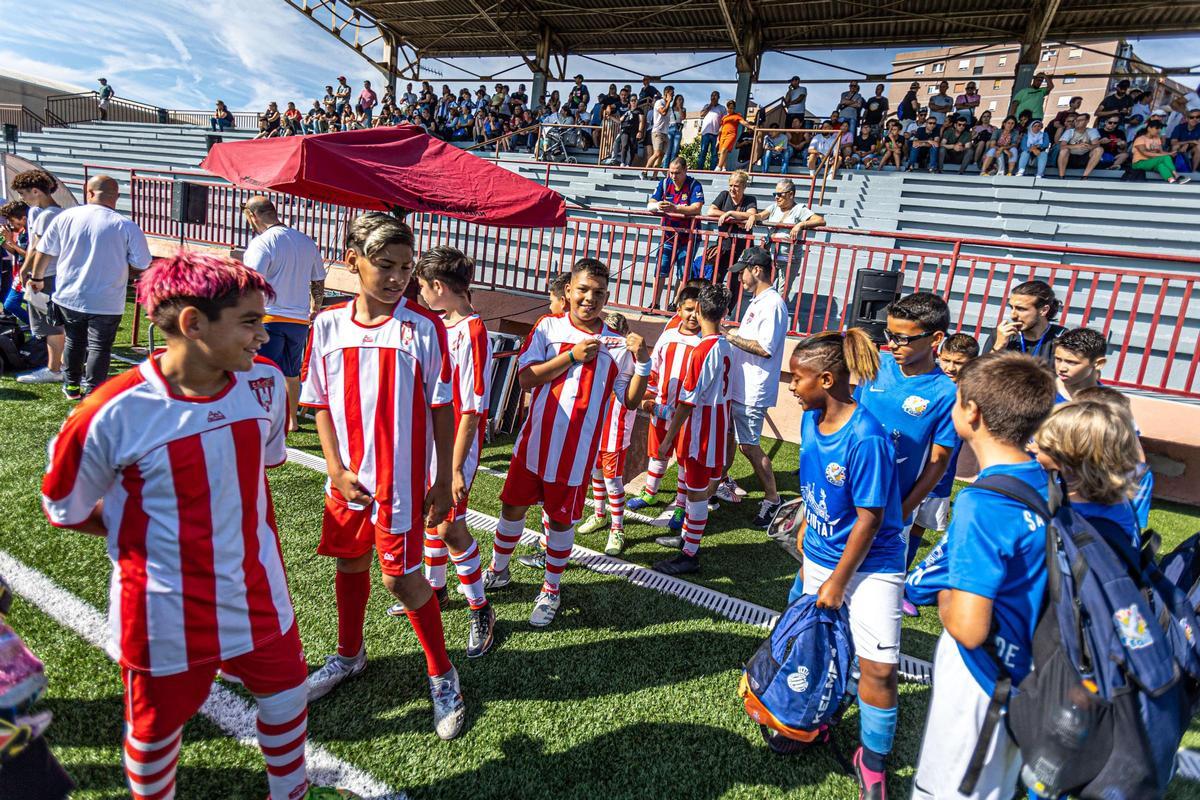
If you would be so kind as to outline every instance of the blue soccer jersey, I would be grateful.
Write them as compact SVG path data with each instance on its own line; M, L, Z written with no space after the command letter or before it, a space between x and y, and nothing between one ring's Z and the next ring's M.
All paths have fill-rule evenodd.
M859 567L859 573L899 573L905 570L906 545L901 536L903 526L893 450L886 433L869 411L859 405L848 422L834 434L824 435L817 430L818 410L804 413L801 430L802 444L800 463L801 494L804 500L807 526L803 546L805 558L830 570L837 567L857 519L857 508L883 508L883 519L869 552Z
M962 447L961 438L954 446L951 453L946 471L940 481L930 493L929 496L935 498L946 498L951 496L957 468L957 463Z
M1140 529L1148 528L1154 482L1154 476L1148 465L1143 462L1138 465L1137 470L1138 481L1137 492L1131 502L1135 511Z
M891 437L895 450L900 495L902 499L909 494L926 464L934 443L952 449L960 442L952 422L951 413L956 401L956 384L938 367L921 375L905 376L892 356L886 353L881 355L879 372L874 380L860 383L855 391L855 397L882 425Z
M1110 529L1114 527L1124 532L1135 549L1140 547L1142 527L1139 523L1134 506L1129 502L1124 502L1111 505L1088 502L1072 502L1070 506L1090 523L1098 528L1106 524Z
M957 494L953 518L948 529L945 545L949 556L949 588L993 599L993 633L996 650L1016 686L1031 670L1032 639L1046 584L1046 523L1021 503L995 492L968 486ZM969 670L985 693L991 695L998 673L997 665L983 648L966 648L961 643L957 645ZM1049 476L1035 460L1017 464L994 465L980 471L979 477L1002 474L1018 477L1046 496Z

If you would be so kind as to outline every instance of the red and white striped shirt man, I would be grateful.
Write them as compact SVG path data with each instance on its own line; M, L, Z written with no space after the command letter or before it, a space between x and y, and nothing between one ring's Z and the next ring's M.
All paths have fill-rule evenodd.
M231 374L228 386L213 397L183 397L172 392L153 356L139 366L105 383L71 414L49 447L49 464L42 488L43 509L53 525L73 528L87 520L100 500L109 556L114 565L109 603L110 653L124 667L160 677L236 658L276 641L293 627L294 617L264 468L284 463L287 402L284 377L273 363L258 357L249 372Z
M676 456L682 462L688 460L709 468L723 466L725 462L730 408L731 345L719 333L703 337L693 351L682 382L678 400L679 404L691 407L691 413L684 422L676 447Z
M454 402L446 330L440 318L405 298L386 321L371 327L355 321L353 300L323 311L313 322L302 376L301 405L329 410L336 432L342 463L358 476L358 483L374 497L371 518L377 528L392 535L423 527L423 507L433 456L432 408Z
M518 370L555 358L586 339L600 339L601 345L595 360L573 364L560 376L535 388L531 396L528 415L518 436L514 457L526 468L548 482L580 487L586 481L596 460L608 401L614 394L622 402L633 375L634 355L627 349L626 338L605 325L597 335L576 327L567 314L545 316L535 325L518 358Z
M488 420L490 406L492 349L486 328L478 314L473 314L447 328L449 355L452 374L451 383L456 432L463 416L473 414L479 417L477 435L463 465L464 476L467 486L471 485L478 466Z

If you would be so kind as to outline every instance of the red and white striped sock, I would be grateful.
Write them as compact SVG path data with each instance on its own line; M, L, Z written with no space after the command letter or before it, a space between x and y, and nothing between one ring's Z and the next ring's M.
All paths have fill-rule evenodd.
M424 567L426 579L432 588L436 590L445 587L447 578L447 565L449 558L449 551L445 542L439 538L435 529L426 529L424 540Z
M175 795L176 768L182 741L182 727L164 738L151 742L143 741L134 737L127 725L124 747L124 766L132 797L136 800L172 800Z
M513 552L524 530L524 520L509 521L501 517L498 521L494 542L491 569L495 572L500 572L507 568Z
M647 479L645 485L645 492L652 495L657 493L667 468L667 462L652 458L648 462Z
M456 572L469 604L472 609L480 608L487 604L480 566L480 555L477 543L473 541L467 550L458 554L450 553L450 558L454 564Z
M686 508L688 502L686 492L683 488L677 489L674 506L678 508Z
M607 490L608 506L608 511L611 518L611 524L613 528L623 528L623 521L626 501L623 480L618 476L617 478L605 478L604 482Z
M694 501L688 500L682 534L684 542L682 550L684 554L693 557L697 555L700 543L706 524L708 516L708 505L706 500Z
M307 735L307 689L304 683L291 689L257 698L258 715L257 738L266 763L271 800L290 800L302 796L308 783L305 759L305 746Z
M542 591L558 594L561 575L569 558L575 540L575 529L573 525L565 531L548 530L548 536L546 554L546 563Z
M603 518L606 512L607 493L606 492L606 482L602 470L598 468L594 468L591 475L591 483L593 498L595 504L594 513L597 518Z

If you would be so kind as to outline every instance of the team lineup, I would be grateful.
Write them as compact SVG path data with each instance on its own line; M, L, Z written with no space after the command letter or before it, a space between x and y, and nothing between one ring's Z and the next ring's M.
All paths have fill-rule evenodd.
M472 259L445 245L416 254L412 229L391 215L367 212L348 226L344 263L360 284L356 297L317 313L303 349L297 403L313 413L327 472L318 554L332 558L338 648L309 673L287 582L267 470L286 462L285 439L294 412L284 371L260 355L273 288L260 273L235 260L186 252L155 262L138 280L138 302L167 342L146 361L97 387L70 415L51 445L42 503L51 524L106 538L113 567L109 606L110 652L120 664L126 699L125 772L134 798L172 798L184 723L199 711L216 676L242 683L257 701L258 731L272 799L350 797L342 790L310 785L304 754L309 707L367 668L370 645L364 633L374 559L393 602L388 614L407 618L424 653L436 736L449 741L462 733L468 712L441 622L451 564L468 607L467 658L481 658L501 646L489 596L510 587L512 558L543 571L529 625L554 624L576 535L608 530L605 553L616 557L625 547L625 511L664 507L671 534L655 539L665 552L653 569L674 576L696 573L709 512L737 490L727 474L738 450L761 472L759 437L785 371L802 414L798 489L804 508L795 541L804 558L787 601L843 613L852 643L860 741L852 760L862 799L885 800L888 758L897 735L901 622L921 605L937 605L944 627L912 796L1009 799L1018 783L1022 755L1011 739L986 728L999 687L1019 684L1034 668L1034 634L1045 592L1047 521L986 482L951 498L958 455L969 445L983 479L1016 480L1049 503L1052 473L1062 474L1072 509L1137 546L1148 515L1151 481L1126 398L1096 380L1105 355L1093 332L1055 327L1056 300L1046 283L1017 285L993 352L982 355L975 338L950 332L950 313L942 297L924 292L903 296L887 307L886 353L861 328L825 332L799 342L784 365L787 307L773 285L775 260L762 248L748 247L732 267L748 305L736 332L724 321L732 305L729 289L699 279L680 286L675 313L651 348L622 315L607 310L609 267L584 257L550 283L550 311L537 321L517 356L518 382L528 401L500 496L502 507L489 559L465 523L490 411L492 349L484 323L471 302ZM648 416L646 483L636 496L625 497L625 461L639 410ZM529 508L541 506L544 537L532 553L516 555ZM765 529L779 505L772 472L767 494L755 523ZM925 559L914 565L926 531L947 533ZM659 496L672 458L679 469L674 499ZM404 293L417 281L420 303Z

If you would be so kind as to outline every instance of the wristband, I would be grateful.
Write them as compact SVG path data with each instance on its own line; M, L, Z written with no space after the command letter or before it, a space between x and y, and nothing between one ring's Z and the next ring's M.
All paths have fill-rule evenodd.
M640 377L649 377L651 373L651 362L648 360L644 362L635 362L635 366L634 375Z
M666 404L655 404L654 415L658 420L669 420L673 414L673 406Z
M568 353L570 364L574 365L578 363L573 353L573 350L569 350Z

